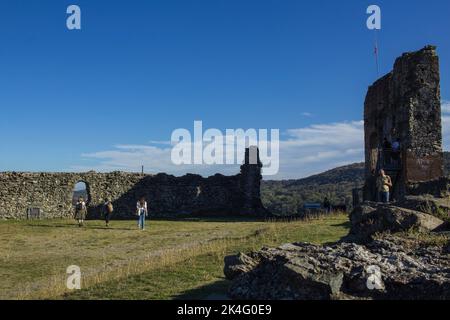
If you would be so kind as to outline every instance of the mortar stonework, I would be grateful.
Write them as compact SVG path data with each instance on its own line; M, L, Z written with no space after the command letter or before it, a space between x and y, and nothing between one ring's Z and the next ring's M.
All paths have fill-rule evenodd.
M218 174L205 178L199 175L188 174L181 177L177 177L163 173L154 175L143 175L136 173L117 172L105 173L88 172L84 173L46 173L6 172L0 173L0 219L27 219L27 210L34 207L42 209L41 218L56 218L71 217L73 213L72 198L75 184L79 182L86 183L89 198L88 205L88 218L100 218L103 202L108 198L112 200L114 207L114 218L134 218L136 202L142 196L146 196L151 216L178 216L182 215L207 216L265 216L267 212L260 199L261 166L251 164L242 164L240 173L233 176L225 176Z
M437 180L443 177L443 162L441 116L440 85L439 62L435 47L427 46L420 50L404 54L395 61L393 71L376 81L368 90L364 107L366 179L365 200L375 200L369 184L373 184L372 172L382 169L389 170L395 181L392 193L397 200L408 194L408 185ZM399 160L392 167L392 163L386 164L387 160L391 156L383 147L384 138L391 142L398 138L400 144Z

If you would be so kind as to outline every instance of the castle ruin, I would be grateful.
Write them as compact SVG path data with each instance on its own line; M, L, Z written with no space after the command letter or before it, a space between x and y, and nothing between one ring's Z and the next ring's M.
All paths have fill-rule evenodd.
M443 179L443 161L441 115L439 60L434 46L427 46L420 50L404 54L395 61L393 71L376 81L368 90L364 105L365 145L365 170L366 182L364 190L364 200L376 201L376 190L374 190L374 176L383 168L392 179L393 187L391 192L395 200L400 200L408 194L421 193L441 193L446 187L446 183Z
M115 218L134 218L136 202L141 196L145 196L149 204L150 213L154 216L235 216L258 217L264 216L268 213L263 206L260 197L261 170L262 166L259 160L254 165L249 159L251 151L246 149L245 163L241 167L240 174L232 176L225 176L218 174L205 178L198 175L188 174L181 177L177 177L162 173L154 175L144 175L137 173L116 172L106 173L89 172L85 173L44 173L8 172L0 173L0 219L26 219L31 208L37 208L40 212L40 218L64 218L71 217L73 213L72 198L75 184L82 181L87 185L88 201L88 218L99 218L104 201L108 198L113 202Z

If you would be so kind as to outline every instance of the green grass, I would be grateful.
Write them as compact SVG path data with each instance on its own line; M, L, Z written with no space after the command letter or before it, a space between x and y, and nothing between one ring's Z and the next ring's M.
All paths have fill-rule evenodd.
M149 221L146 231L138 231L134 221L113 221L111 228L105 229L102 221L88 221L86 227L78 228L71 220L24 221L0 221L0 298L7 299L23 298L54 299L146 299L207 298L212 295L224 296L228 284L223 275L223 259L225 255L258 249L264 246L276 246L286 242L302 241L316 243L334 242L348 233L347 215L336 215L307 221L281 222L246 221L239 220L223 221L219 219L168 221ZM65 288L66 268L74 264L80 266L82 273L82 290L69 291Z

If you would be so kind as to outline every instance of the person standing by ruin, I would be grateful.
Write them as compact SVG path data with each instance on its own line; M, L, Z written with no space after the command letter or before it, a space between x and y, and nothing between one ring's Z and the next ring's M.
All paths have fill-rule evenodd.
M328 197L325 197L323 201L323 207L325 210L327 214L331 213L331 206L332 208L330 200L329 201Z
M148 216L148 210L147 203L145 199L145 197L141 197L139 201L137 202L136 209L138 217L138 226L141 230L145 230L145 217Z
M392 186L392 182L391 178L387 175L386 175L384 170L382 169L381 168L376 184L377 184L377 188L381 198L382 203L387 203L391 200L389 199L390 193L390 189Z
M84 221L86 218L87 213L87 209L86 204L83 198L84 197L79 197L79 198L75 206L75 218L78 222L79 227L81 227L84 225Z
M104 204L103 209L106 226L107 227L109 227L109 223L114 209L113 205L110 199L108 198L107 198Z

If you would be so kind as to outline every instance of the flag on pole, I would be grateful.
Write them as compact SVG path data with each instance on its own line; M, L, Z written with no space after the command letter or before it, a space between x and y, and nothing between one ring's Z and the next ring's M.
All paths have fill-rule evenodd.
M375 36L374 52L376 65L377 76L379 76L379 64L378 59L379 53L378 42L377 37L376 30L374 30Z

